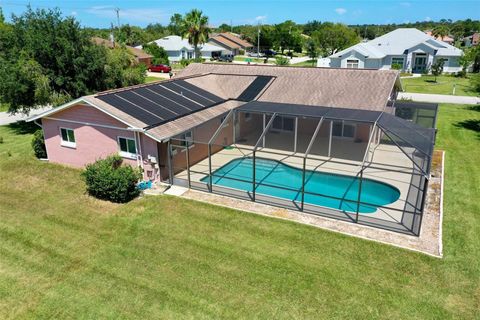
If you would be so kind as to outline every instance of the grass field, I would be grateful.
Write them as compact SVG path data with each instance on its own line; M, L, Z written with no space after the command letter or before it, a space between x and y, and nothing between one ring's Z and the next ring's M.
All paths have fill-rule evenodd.
M480 109L465 106L441 105L437 148L446 149L446 171L444 233L444 260L389 246L346 236L303 225L167 196L146 197L121 206L86 197L78 170L34 160L30 146L31 128L22 126L0 127L0 135L4 141L0 146L0 318L81 318L85 319L152 318L261 318L450 319L478 319L480 307L480 160Z
M317 60L309 60L307 61L294 64L290 65L293 66L310 67L316 67L317 63Z
M434 82L435 77L430 75L415 78L411 78L401 79L402 85L406 92L417 93L442 94L449 95L453 94L454 83L456 87L455 95L472 96L478 96L479 94L472 89L469 78L463 78L446 75L437 76L437 82Z
M157 81L164 80L163 78L148 76L145 79L145 83L148 83Z

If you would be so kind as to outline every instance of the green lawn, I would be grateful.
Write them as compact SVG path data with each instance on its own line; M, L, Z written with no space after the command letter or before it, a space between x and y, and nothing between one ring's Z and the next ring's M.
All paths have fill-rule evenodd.
M438 259L390 246L346 236L299 224L167 196L141 198L123 206L95 200L86 196L78 170L34 160L30 148L31 128L22 126L0 127L0 135L4 141L0 146L0 318L81 318L85 319L152 318L270 318L441 319L478 319L480 304L480 148L480 108L442 104L439 120L438 148L446 150L446 195L444 225L445 259Z
M316 67L317 63L317 62L316 58L315 60L309 60L307 61L294 64L291 64L291 66L309 67Z
M158 81L164 80L163 78L148 76L145 79L145 83L148 83Z
M8 106L9 105L5 104L0 103L0 112L4 112L8 111Z
M434 82L435 77L430 75L422 76L423 77L401 79L402 84L404 91L414 93L422 93L439 94L452 95L454 86L456 86L455 95L474 96L478 96L471 86L469 78L463 78L446 75L437 76L437 82Z

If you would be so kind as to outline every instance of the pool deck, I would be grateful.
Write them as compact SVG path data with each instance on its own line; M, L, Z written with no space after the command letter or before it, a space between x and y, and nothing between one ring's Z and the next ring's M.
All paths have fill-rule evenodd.
M189 190L182 194L184 198L254 213L270 217L292 221L343 234L390 245L418 252L439 258L443 257L442 231L443 215L443 203L444 165L445 157L443 151L435 151L432 163L432 167L420 235L416 236L408 235L364 225L345 222L330 218L277 207L264 204L201 191Z
M370 166L364 170L364 178L368 178L386 183L395 187L400 191L400 198L393 203L388 205L389 208L378 208L375 213L361 214L360 218L381 220L389 223L398 224L401 222L406 199L409 188L413 170L411 161L395 146L380 144L375 151ZM361 161L346 160L313 155L309 155L306 165L307 170L317 171L353 176L357 175L361 167ZM233 148L224 149L212 155L211 159L212 171L213 172L233 160L239 158L252 156L251 146L238 144L232 146ZM259 148L256 153L256 158L264 158L276 160L288 165L301 169L303 168L303 154L267 148ZM201 180L209 175L209 162L207 158L191 166L191 170L190 179L193 184L201 184L206 185ZM176 181L183 180L184 183L188 178L186 170L175 175ZM343 214L352 217L355 214ZM389 166L384 164L389 162Z

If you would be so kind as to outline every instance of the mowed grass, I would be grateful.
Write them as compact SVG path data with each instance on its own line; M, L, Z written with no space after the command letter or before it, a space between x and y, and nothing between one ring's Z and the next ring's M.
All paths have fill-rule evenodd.
M405 78L401 79L402 84L404 91L414 93L440 94L449 95L453 95L453 89L455 85L455 95L462 96L478 96L479 94L472 88L469 78L462 78L449 75L441 75L437 77L437 82L435 82L435 77L431 75L422 75L424 76L413 78Z
M31 129L23 126L0 127L0 135L5 140L0 146L0 318L82 318L86 319L151 318L270 318L441 319L477 319L480 308L480 188L480 162L479 109L465 106L441 105L437 148L446 150L446 169L444 233L445 257L440 259L303 225L167 196L145 197L124 205L112 204L87 197L78 170L34 160L30 147Z

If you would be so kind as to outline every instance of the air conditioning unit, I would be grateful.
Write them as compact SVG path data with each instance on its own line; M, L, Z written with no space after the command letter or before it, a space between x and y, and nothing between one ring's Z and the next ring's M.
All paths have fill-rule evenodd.
M148 154L148 158L147 156L148 160L153 164L156 164L157 162L157 161L156 157L149 155Z

